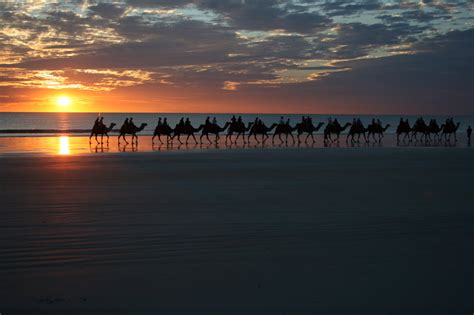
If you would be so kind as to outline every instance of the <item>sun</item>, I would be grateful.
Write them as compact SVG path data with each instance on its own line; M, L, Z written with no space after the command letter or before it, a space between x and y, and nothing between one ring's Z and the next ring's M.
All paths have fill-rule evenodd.
M63 107L67 107L71 104L71 100L70 97L66 96L59 96L56 101L58 106Z

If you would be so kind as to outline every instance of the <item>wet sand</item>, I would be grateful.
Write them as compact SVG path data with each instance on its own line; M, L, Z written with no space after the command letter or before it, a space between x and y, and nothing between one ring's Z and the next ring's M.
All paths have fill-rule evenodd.
M474 241L473 149L460 148L397 148L289 149L276 150L198 150L182 152L63 156L5 155L0 158L0 280L0 313L5 314L26 313L63 314L74 310L78 314L103 313L144 314L168 313L239 314L267 313L308 314L318 313L335 314L471 314L473 310L474 276L472 245Z

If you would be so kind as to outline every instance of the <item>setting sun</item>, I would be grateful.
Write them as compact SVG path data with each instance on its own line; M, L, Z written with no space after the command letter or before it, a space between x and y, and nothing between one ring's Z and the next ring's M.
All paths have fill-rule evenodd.
M70 97L66 96L59 96L57 99L57 105L61 107L67 107L71 104L71 100Z

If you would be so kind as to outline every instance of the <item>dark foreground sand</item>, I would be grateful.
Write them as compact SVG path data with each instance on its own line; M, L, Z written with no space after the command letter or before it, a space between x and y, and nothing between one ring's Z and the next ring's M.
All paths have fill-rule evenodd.
M385 148L381 149L236 150L52 157L14 156L0 158L0 313L63 314L75 310L75 314L107 313L114 314L200 313L205 314L368 314L472 314L474 310L474 196L474 150L442 148Z

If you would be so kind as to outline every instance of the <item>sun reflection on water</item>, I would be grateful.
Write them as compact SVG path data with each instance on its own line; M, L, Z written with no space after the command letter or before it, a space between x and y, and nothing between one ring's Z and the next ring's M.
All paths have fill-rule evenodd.
M68 155L70 154L70 150L69 137L67 136L61 136L59 139L59 155Z

